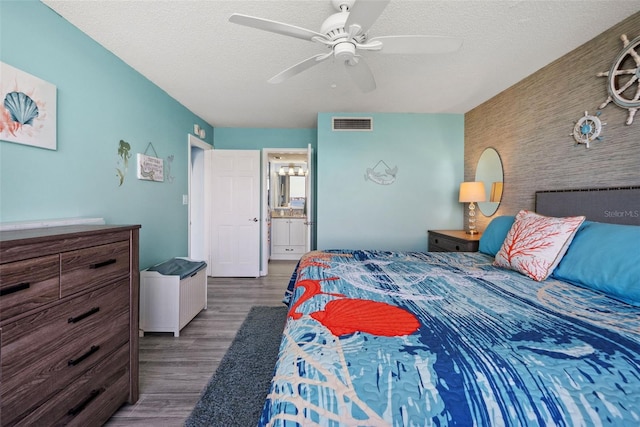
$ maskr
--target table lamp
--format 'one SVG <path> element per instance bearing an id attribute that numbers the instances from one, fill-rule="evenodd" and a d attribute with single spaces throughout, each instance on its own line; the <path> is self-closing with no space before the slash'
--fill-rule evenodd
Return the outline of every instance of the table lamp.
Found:
<path id="1" fill-rule="evenodd" d="M 464 203 L 469 203 L 468 224 L 468 229 L 467 234 L 477 234 L 475 223 L 476 222 L 475 215 L 475 202 L 482 202 L 486 200 L 486 196 L 484 183 L 479 181 L 472 182 L 464 182 L 460 184 L 459 197 L 459 202 Z"/>

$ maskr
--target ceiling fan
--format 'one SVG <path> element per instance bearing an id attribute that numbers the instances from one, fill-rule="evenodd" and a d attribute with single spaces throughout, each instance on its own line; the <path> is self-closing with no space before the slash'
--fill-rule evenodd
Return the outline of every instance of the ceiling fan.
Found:
<path id="1" fill-rule="evenodd" d="M 286 69 L 268 80 L 271 83 L 280 83 L 332 57 L 343 63 L 349 75 L 364 93 L 376 89 L 376 83 L 370 68 L 358 52 L 362 50 L 391 54 L 432 54 L 452 52 L 458 50 L 462 44 L 462 40 L 457 38 L 420 35 L 408 35 L 384 36 L 369 38 L 367 32 L 386 7 L 390 0 L 331 0 L 332 4 L 339 12 L 328 17 L 322 25 L 319 32 L 276 21 L 235 13 L 230 16 L 229 21 L 238 24 L 322 44 L 330 48 L 330 52 L 315 55 Z"/>

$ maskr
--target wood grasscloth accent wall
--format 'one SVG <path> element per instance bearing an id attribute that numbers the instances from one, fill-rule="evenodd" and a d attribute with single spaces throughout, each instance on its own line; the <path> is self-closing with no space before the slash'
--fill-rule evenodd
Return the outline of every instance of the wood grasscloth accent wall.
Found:
<path id="1" fill-rule="evenodd" d="M 592 142 L 588 150 L 585 145 L 576 145 L 571 133 L 575 122 L 587 112 L 594 115 L 607 97 L 606 78 L 595 76 L 599 72 L 608 71 L 623 46 L 620 36 L 625 33 L 630 41 L 640 36 L 640 11 L 586 43 L 531 75 L 465 114 L 465 181 L 474 181 L 477 161 L 485 148 L 492 147 L 497 150 L 502 160 L 504 172 L 504 189 L 502 201 L 495 215 L 514 215 L 521 209 L 533 210 L 535 191 L 542 190 L 592 188 L 640 185 L 640 112 L 631 126 L 624 125 L 629 112 L 612 103 L 602 109 L 600 118 L 605 125 L 601 134 L 605 140 Z M 478 229 L 483 230 L 491 219 L 476 211 Z"/>

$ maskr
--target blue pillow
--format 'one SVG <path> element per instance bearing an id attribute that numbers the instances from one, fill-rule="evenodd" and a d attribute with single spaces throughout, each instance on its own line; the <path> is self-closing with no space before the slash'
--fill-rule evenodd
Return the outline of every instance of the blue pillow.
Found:
<path id="1" fill-rule="evenodd" d="M 498 216 L 491 221 L 481 236 L 479 243 L 479 252 L 495 257 L 495 256 L 500 249 L 505 239 L 515 220 L 515 216 Z"/>
<path id="2" fill-rule="evenodd" d="M 610 224 L 585 221 L 577 233 L 562 260 L 554 272 L 552 277 L 596 290 L 636 306 L 640 306 L 640 226 Z"/>

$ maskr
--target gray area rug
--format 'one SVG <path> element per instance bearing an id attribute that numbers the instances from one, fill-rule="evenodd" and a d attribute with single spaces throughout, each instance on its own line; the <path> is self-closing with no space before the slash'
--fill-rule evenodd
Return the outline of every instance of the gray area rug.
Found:
<path id="1" fill-rule="evenodd" d="M 225 426 L 252 427 L 257 425 L 269 388 L 278 354 L 282 333 L 286 319 L 287 307 L 253 306 L 241 326 L 229 349 L 223 358 L 218 368 L 201 395 L 200 399 L 185 423 L 185 427 L 216 426 Z"/>

